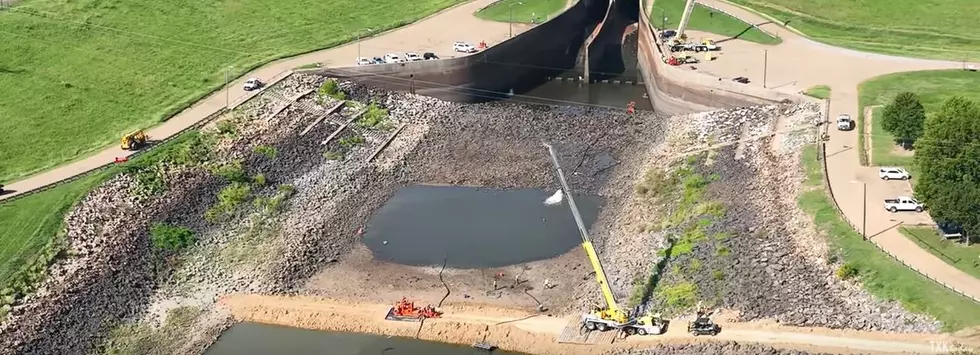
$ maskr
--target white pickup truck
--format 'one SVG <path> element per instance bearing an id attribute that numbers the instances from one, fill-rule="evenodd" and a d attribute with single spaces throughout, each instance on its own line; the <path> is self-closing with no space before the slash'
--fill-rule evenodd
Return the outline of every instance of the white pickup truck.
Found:
<path id="1" fill-rule="evenodd" d="M 884 199 L 884 205 L 885 209 L 891 212 L 906 211 L 911 211 L 922 212 L 924 209 L 924 205 L 919 202 L 911 197 L 902 196 L 891 199 Z"/>

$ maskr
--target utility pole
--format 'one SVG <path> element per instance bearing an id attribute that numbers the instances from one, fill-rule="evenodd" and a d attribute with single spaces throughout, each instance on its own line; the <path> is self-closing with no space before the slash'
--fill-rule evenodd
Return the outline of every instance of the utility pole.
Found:
<path id="1" fill-rule="evenodd" d="M 513 24 L 514 20 L 513 11 L 513 6 L 517 5 L 521 5 L 524 3 L 520 2 L 516 2 L 508 5 L 510 14 L 509 29 L 509 38 L 513 38 Z"/>
<path id="2" fill-rule="evenodd" d="M 226 108 L 228 108 L 230 103 L 229 98 L 229 93 L 230 89 L 229 84 L 229 80 L 230 70 L 234 68 L 234 66 L 229 66 L 225 68 L 225 80 L 226 102 Z"/>
<path id="3" fill-rule="evenodd" d="M 369 28 L 366 29 L 362 29 L 357 31 L 357 57 L 356 59 L 359 63 L 361 56 L 361 48 L 362 32 L 369 32 L 373 30 Z"/>
<path id="4" fill-rule="evenodd" d="M 767 71 L 768 53 L 767 49 L 764 49 L 764 72 L 763 87 L 766 88 L 767 86 Z"/>

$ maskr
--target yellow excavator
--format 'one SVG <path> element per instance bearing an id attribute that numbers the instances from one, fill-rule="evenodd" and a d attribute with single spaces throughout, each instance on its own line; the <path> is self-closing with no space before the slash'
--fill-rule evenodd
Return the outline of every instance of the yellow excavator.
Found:
<path id="1" fill-rule="evenodd" d="M 593 268 L 605 303 L 605 307 L 597 306 L 590 312 L 582 316 L 582 327 L 590 331 L 595 330 L 601 331 L 616 330 L 622 331 L 627 335 L 640 334 L 638 335 L 662 334 L 665 329 L 666 322 L 662 319 L 660 314 L 645 313 L 641 314 L 634 314 L 621 308 L 615 298 L 606 278 L 601 262 L 588 235 L 588 231 L 585 227 L 552 147 L 548 144 L 544 144 L 549 150 L 565 195 L 568 199 L 568 203 L 572 212 L 582 238 L 582 247 L 586 252 Z"/>
<path id="2" fill-rule="evenodd" d="M 124 150 L 137 150 L 144 146 L 148 140 L 148 136 L 141 130 L 139 130 L 126 135 L 121 138 L 121 148 Z"/>

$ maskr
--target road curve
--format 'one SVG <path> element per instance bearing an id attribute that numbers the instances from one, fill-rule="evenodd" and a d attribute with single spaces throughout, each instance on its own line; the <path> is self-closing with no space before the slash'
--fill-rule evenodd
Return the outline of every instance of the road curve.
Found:
<path id="1" fill-rule="evenodd" d="M 321 63 L 326 66 L 350 66 L 360 52 L 364 56 L 379 56 L 389 52 L 433 52 L 446 58 L 458 55 L 451 50 L 453 41 L 467 41 L 473 43 L 484 41 L 491 45 L 508 39 L 511 26 L 505 23 L 477 19 L 473 13 L 484 7 L 494 4 L 495 0 L 473 0 L 444 10 L 414 23 L 367 38 L 358 43 L 352 43 L 271 62 L 242 76 L 229 84 L 227 88 L 210 95 L 162 123 L 147 130 L 147 134 L 155 141 L 163 140 L 176 135 L 229 105 L 233 107 L 259 93 L 243 91 L 242 86 L 248 78 L 255 77 L 267 82 L 283 77 L 290 70 L 299 66 L 312 63 Z M 18 196 L 99 168 L 119 157 L 131 156 L 133 152 L 125 151 L 114 145 L 87 157 L 15 182 L 8 182 L 5 187 L 9 192 L 0 196 L 0 201 Z M 530 28 L 526 25 L 514 24 L 513 31 L 518 34 Z"/>

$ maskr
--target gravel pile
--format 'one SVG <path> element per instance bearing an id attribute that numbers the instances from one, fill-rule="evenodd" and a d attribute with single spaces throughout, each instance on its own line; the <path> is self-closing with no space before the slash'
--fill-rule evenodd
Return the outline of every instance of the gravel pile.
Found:
<path id="1" fill-rule="evenodd" d="M 660 354 L 683 355 L 796 355 L 832 355 L 831 353 L 819 352 L 809 352 L 797 350 L 780 349 L 765 345 L 752 343 L 743 343 L 728 341 L 726 342 L 700 342 L 687 344 L 669 345 L 658 345 L 654 347 L 646 349 L 631 349 L 616 353 L 616 355 L 655 355 Z"/>
<path id="2" fill-rule="evenodd" d="M 701 299 L 716 302 L 718 306 L 739 310 L 740 320 L 773 319 L 789 325 L 903 332 L 938 332 L 939 323 L 926 317 L 905 311 L 896 303 L 877 300 L 852 283 L 839 280 L 834 273 L 838 265 L 828 262 L 826 241 L 816 233 L 807 216 L 797 207 L 795 200 L 804 178 L 798 153 L 803 143 L 813 141 L 815 132 L 812 122 L 819 109 L 815 105 L 800 107 L 771 106 L 724 111 L 702 116 L 689 136 L 696 136 L 702 141 L 708 141 L 708 137 L 764 137 L 717 149 L 710 163 L 703 157 L 693 165 L 704 177 L 715 173 L 721 178 L 709 186 L 708 199 L 722 202 L 728 208 L 725 216 L 708 228 L 708 234 L 725 233 L 731 236 L 720 242 L 712 241 L 700 243 L 691 254 L 678 256 L 676 262 L 685 265 L 696 259 L 701 265 L 700 270 L 668 271 L 667 282 L 687 280 L 696 284 Z M 765 137 L 775 127 L 799 128 L 794 137 Z M 724 247 L 729 253 L 719 252 Z"/>

